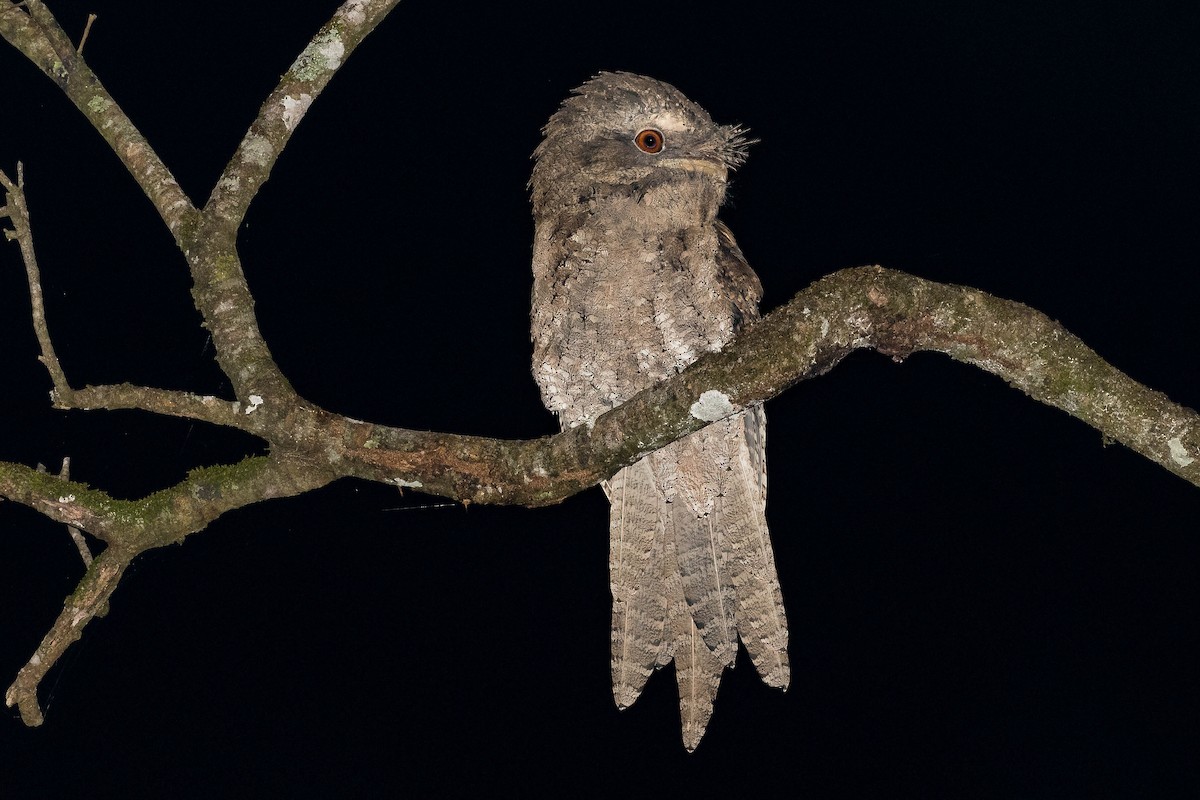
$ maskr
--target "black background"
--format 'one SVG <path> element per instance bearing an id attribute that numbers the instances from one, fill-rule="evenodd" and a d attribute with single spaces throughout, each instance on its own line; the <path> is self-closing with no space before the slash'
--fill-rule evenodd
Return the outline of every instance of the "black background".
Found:
<path id="1" fill-rule="evenodd" d="M 744 656 L 723 684 L 707 737 L 693 756 L 682 750 L 671 670 L 654 677 L 635 708 L 618 715 L 608 689 L 607 506 L 598 488 L 550 509 L 425 507 L 443 500 L 356 482 L 233 512 L 183 544 L 138 559 L 111 604 L 43 684 L 46 725 L 27 730 L 10 708 L 0 726 L 0 796 L 361 796 L 403 792 L 645 794 L 980 797 L 1169 796 L 1197 786 L 1200 493 L 1181 480 L 981 371 L 926 353 L 899 364 L 866 352 L 769 403 L 772 531 L 791 626 L 792 688 L 784 695 L 760 685 Z M 1131 376 L 1196 407 L 1200 102 L 1195 4 L 1071 3 L 626 3 L 403 3 L 359 49 L 306 117 L 248 216 L 240 244 L 263 330 L 283 370 L 306 397 L 347 415 L 404 426 L 517 438 L 553 432 L 528 371 L 529 218 L 525 185 L 540 126 L 570 89 L 600 69 L 628 69 L 671 81 L 723 122 L 745 122 L 759 139 L 723 213 L 776 307 L 823 273 L 872 262 L 1018 299 L 1055 317 Z M 50 322 L 64 367 L 74 384 L 123 381 L 228 395 L 189 295 L 185 265 L 146 199 L 96 134 L 50 82 L 6 45 L 1 47 L 0 168 L 24 161 Z M 100 14 L 84 54 L 196 202 L 202 202 L 265 96 L 336 2 L 50 2 L 73 37 L 91 10 Z M 180 480 L 187 469 L 261 451 L 261 442 L 207 425 L 131 412 L 59 412 L 49 409 L 16 245 L 0 247 L 0 459 L 54 467 L 69 454 L 74 476 L 125 498 Z M 0 504 L 0 678 L 6 686 L 39 641 L 83 570 L 65 531 L 24 508 Z"/>

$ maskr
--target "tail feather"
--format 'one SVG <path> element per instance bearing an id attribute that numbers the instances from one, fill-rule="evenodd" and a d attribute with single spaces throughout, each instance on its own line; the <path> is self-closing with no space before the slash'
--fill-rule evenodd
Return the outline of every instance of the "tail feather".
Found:
<path id="1" fill-rule="evenodd" d="M 717 662 L 724 666 L 732 665 L 736 652 L 736 624 L 733 614 L 733 586 L 728 571 L 729 550 L 720 529 L 714 525 L 716 514 L 710 513 L 698 518 L 684 502 L 671 503 L 675 546 L 682 591 L 687 603 L 688 616 Z"/>
<path id="2" fill-rule="evenodd" d="M 663 546 L 665 540 L 662 505 L 666 505 L 654 483 L 654 477 L 648 462 L 643 460 L 617 473 L 607 486 L 612 506 L 610 516 L 610 583 L 613 599 L 611 654 L 613 694 L 618 707 L 626 708 L 635 702 L 663 651 L 664 625 L 667 615 L 667 597 L 662 576 Z"/>
<path id="3" fill-rule="evenodd" d="M 711 717 L 724 666 L 708 648 L 690 617 L 678 617 L 681 624 L 675 658 L 683 742 L 686 749 L 690 752 L 695 750 L 704 734 Z"/>
<path id="4" fill-rule="evenodd" d="M 703 639 L 689 611 L 683 591 L 674 538 L 669 533 L 665 538 L 664 558 L 662 563 L 671 602 L 668 614 L 668 649 L 675 662 L 683 743 L 688 752 L 695 750 L 704 734 L 711 717 L 724 666 L 714 655 Z"/>
<path id="5" fill-rule="evenodd" d="M 727 462 L 724 424 L 718 424 L 697 432 L 651 455 L 656 474 L 669 501 L 678 569 L 689 612 L 699 632 L 716 659 L 725 666 L 732 665 L 736 654 L 737 634 L 734 593 L 729 561 L 731 553 L 722 528 L 717 519 L 716 505 L 719 500 L 719 481 Z"/>
<path id="6" fill-rule="evenodd" d="M 790 682 L 790 668 L 787 652 L 788 633 L 785 613 L 765 513 L 765 461 L 760 447 L 765 441 L 761 408 L 738 423 L 745 425 L 747 436 L 733 438 L 729 468 L 723 475 L 719 523 L 730 549 L 730 570 L 736 601 L 738 633 L 753 663 L 765 683 L 775 688 L 786 689 Z"/>

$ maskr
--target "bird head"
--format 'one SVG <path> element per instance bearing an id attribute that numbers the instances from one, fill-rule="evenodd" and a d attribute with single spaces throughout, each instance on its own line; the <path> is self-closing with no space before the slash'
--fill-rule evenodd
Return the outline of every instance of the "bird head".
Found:
<path id="1" fill-rule="evenodd" d="M 543 128 L 544 138 L 534 152 L 535 165 L 530 183 L 535 210 L 548 210 L 558 205 L 569 206 L 606 191 L 638 194 L 664 184 L 702 182 L 717 190 L 719 204 L 730 171 L 743 162 L 749 142 L 742 127 L 715 124 L 708 113 L 670 84 L 627 72 L 602 72 L 573 91 Z"/>

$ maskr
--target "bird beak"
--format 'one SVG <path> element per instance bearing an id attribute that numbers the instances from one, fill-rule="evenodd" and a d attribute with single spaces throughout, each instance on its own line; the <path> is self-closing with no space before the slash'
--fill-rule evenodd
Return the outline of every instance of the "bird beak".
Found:
<path id="1" fill-rule="evenodd" d="M 658 163 L 664 166 L 681 169 L 691 173 L 701 173 L 709 175 L 720 180 L 727 180 L 727 167 L 724 162 L 707 158 L 693 157 L 677 157 L 664 159 Z"/>

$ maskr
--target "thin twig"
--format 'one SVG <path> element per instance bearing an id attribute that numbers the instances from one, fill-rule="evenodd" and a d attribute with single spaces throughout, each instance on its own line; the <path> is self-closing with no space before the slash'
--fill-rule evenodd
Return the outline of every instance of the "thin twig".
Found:
<path id="1" fill-rule="evenodd" d="M 77 54 L 81 55 L 85 44 L 87 40 L 92 26 L 97 17 L 95 13 L 89 13 L 87 21 L 79 43 L 76 49 Z"/>
<path id="2" fill-rule="evenodd" d="M 76 526 L 68 524 L 66 527 L 71 537 L 79 551 L 85 567 L 90 566 L 93 560 L 93 556 L 81 531 Z M 59 475 L 60 479 L 67 481 L 70 479 L 70 456 L 64 456 Z"/>
<path id="3" fill-rule="evenodd" d="M 0 170 L 0 185 L 5 189 L 6 197 L 5 213 L 13 224 L 13 229 L 5 232 L 7 238 L 18 242 L 26 269 L 31 300 L 33 323 L 41 351 L 40 361 L 45 365 L 54 385 L 55 400 L 69 401 L 71 390 L 57 357 L 49 334 L 44 309 L 42 288 L 40 282 L 40 273 L 33 244 L 29 213 L 24 192 L 24 181 L 23 164 L 18 162 L 17 180 L 15 185 L 4 172 Z"/>
<path id="4" fill-rule="evenodd" d="M 59 407 L 88 410 L 101 409 L 111 410 L 135 409 L 168 416 L 179 417 L 239 429 L 253 434 L 262 433 L 261 418 L 237 401 L 206 395 L 202 396 L 188 392 L 126 384 L 89 386 L 74 391 L 71 404 Z"/>

